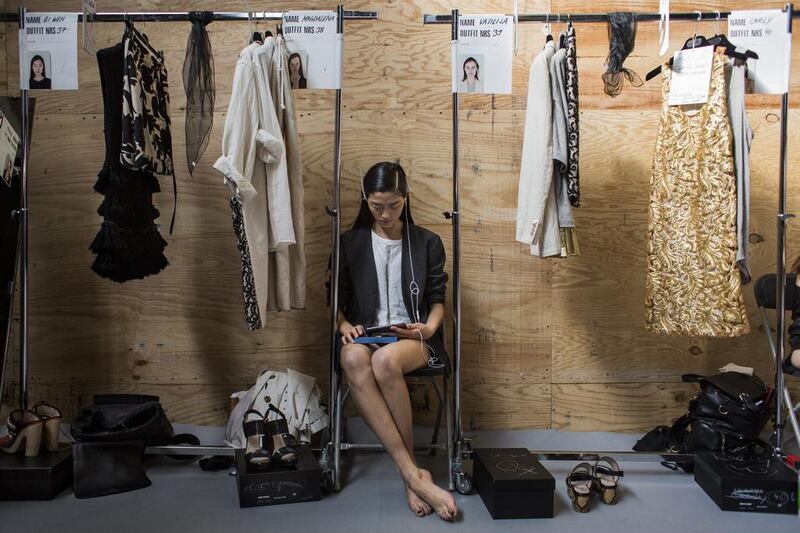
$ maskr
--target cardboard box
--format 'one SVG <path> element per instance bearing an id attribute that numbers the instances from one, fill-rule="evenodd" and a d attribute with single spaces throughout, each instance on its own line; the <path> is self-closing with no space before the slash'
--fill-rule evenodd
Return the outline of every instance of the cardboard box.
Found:
<path id="1" fill-rule="evenodd" d="M 292 467 L 273 466 L 270 470 L 261 472 L 249 469 L 244 457 L 245 449 L 236 449 L 237 483 L 240 507 L 249 507 L 321 500 L 321 472 L 318 463 L 309 448 L 305 447 L 301 449 L 297 465 Z"/>
<path id="2" fill-rule="evenodd" d="M 526 448 L 486 448 L 474 450 L 474 466 L 473 481 L 485 505 L 494 519 L 517 518 L 552 518 L 554 514 L 554 501 L 555 479 Z"/>
<path id="3" fill-rule="evenodd" d="M 55 452 L 42 451 L 37 457 L 28 458 L 21 455 L 12 455 L 0 453 L 0 500 L 51 500 L 72 484 L 73 463 L 71 446 L 66 446 Z"/>
<path id="4" fill-rule="evenodd" d="M 798 474 L 782 461 L 774 457 L 764 461 L 744 461 L 724 458 L 715 452 L 698 452 L 695 457 L 695 466 L 694 470 L 695 480 L 721 509 L 733 511 L 789 514 L 798 515 Z"/>

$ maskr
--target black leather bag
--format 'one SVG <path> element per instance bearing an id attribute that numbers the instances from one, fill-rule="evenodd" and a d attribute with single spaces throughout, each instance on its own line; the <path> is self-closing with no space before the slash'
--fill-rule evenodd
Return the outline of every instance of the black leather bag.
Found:
<path id="1" fill-rule="evenodd" d="M 757 376 L 750 376 L 734 372 L 726 372 L 710 376 L 687 374 L 682 376 L 682 382 L 700 383 L 700 388 L 690 401 L 687 413 L 675 420 L 671 426 L 658 426 L 649 432 L 632 447 L 636 451 L 662 451 L 674 453 L 691 454 L 700 451 L 713 451 L 739 454 L 749 446 L 759 443 L 759 435 L 770 418 L 774 407 L 774 394 Z M 686 471 L 691 471 L 692 464 L 678 464 Z"/>
<path id="2" fill-rule="evenodd" d="M 71 429 L 75 442 L 73 449 L 73 489 L 77 498 L 87 498 L 129 491 L 146 487 L 152 484 L 143 469 L 143 453 L 146 446 L 168 444 L 173 436 L 173 428 L 156 396 L 141 395 L 96 395 L 94 405 L 81 409 L 76 415 Z"/>

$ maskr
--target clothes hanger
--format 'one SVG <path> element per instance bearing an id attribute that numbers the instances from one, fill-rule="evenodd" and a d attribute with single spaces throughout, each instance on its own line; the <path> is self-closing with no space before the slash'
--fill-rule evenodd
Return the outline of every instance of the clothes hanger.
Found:
<path id="1" fill-rule="evenodd" d="M 549 14 L 550 13 L 546 14 L 546 33 L 547 31 L 546 39 L 546 43 L 547 43 L 554 40 L 552 33 L 551 25 L 549 19 Z"/>
<path id="2" fill-rule="evenodd" d="M 697 24 L 693 37 L 687 40 L 682 48 L 684 50 L 708 46 L 713 46 L 714 48 L 723 47 L 725 56 L 746 61 L 748 59 L 758 59 L 758 54 L 749 50 L 738 48 L 729 41 L 725 35 L 719 34 L 709 39 L 697 34 Z M 647 73 L 645 80 L 649 81 L 659 75 L 662 71 L 662 64 Z M 672 67 L 674 58 L 670 58 L 668 62 L 669 66 Z M 698 25 L 702 17 L 702 13 L 698 11 Z"/>

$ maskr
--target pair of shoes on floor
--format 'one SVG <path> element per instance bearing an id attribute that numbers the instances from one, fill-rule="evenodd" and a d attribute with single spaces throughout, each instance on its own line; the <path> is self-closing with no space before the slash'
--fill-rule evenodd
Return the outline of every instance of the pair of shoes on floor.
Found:
<path id="1" fill-rule="evenodd" d="M 288 425 L 285 415 L 273 405 L 269 404 L 268 409 L 264 415 L 255 410 L 248 410 L 244 416 L 243 428 L 246 441 L 245 459 L 249 467 L 258 470 L 268 470 L 272 465 L 292 466 L 297 463 L 299 452 L 299 447 L 295 439 L 288 431 Z M 275 413 L 276 419 L 267 421 L 270 413 Z"/>
<path id="2" fill-rule="evenodd" d="M 601 457 L 593 465 L 583 462 L 574 467 L 566 479 L 569 495 L 575 511 L 584 513 L 589 511 L 593 492 L 598 494 L 602 503 L 613 506 L 617 501 L 617 487 L 619 478 L 623 476 L 623 473 L 614 459 L 610 457 Z"/>
<path id="3" fill-rule="evenodd" d="M 45 402 L 39 402 L 30 409 L 12 411 L 9 415 L 7 421 L 8 434 L 0 439 L 0 451 L 10 454 L 23 453 L 27 457 L 37 457 L 43 445 L 48 452 L 57 451 L 59 447 L 59 436 L 62 414 L 59 409 Z"/>

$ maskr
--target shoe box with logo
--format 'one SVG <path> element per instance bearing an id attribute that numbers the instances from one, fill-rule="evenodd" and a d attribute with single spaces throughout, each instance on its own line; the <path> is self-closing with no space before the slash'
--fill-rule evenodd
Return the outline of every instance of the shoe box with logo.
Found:
<path id="1" fill-rule="evenodd" d="M 494 519 L 517 518 L 552 518 L 554 513 L 554 501 L 555 481 L 553 477 L 535 457 L 526 448 L 485 448 L 474 450 L 473 473 L 474 484 L 484 503 Z"/>
<path id="2" fill-rule="evenodd" d="M 695 465 L 694 470 L 695 480 L 722 510 L 769 513 L 790 514 L 798 514 L 798 473 L 778 458 L 772 457 L 762 460 L 748 461 L 722 457 L 714 452 L 700 452 L 695 455 Z"/>
<path id="3" fill-rule="evenodd" d="M 300 452 L 297 465 L 287 467 L 276 465 L 265 471 L 258 471 L 248 467 L 243 449 L 236 449 L 236 455 L 237 483 L 240 507 L 251 507 L 321 500 L 321 472 L 317 460 L 313 455 L 310 449 L 303 447 Z"/>

